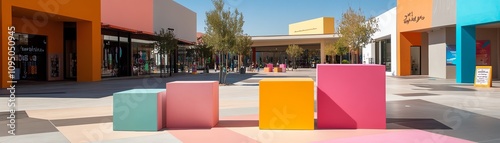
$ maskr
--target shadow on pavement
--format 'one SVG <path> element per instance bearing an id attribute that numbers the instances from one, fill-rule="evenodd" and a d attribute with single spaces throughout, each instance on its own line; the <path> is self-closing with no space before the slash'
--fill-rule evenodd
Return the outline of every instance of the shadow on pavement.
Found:
<path id="1" fill-rule="evenodd" d="M 387 118 L 386 121 L 387 125 L 387 129 L 411 129 L 430 130 L 444 130 L 442 129 L 448 130 L 453 129 L 448 126 L 434 119 L 420 119 L 416 118 L 412 119 L 394 118 Z"/>
<path id="2" fill-rule="evenodd" d="M 216 128 L 224 128 L 241 127 L 258 127 L 259 125 L 259 121 L 257 120 L 220 120 L 218 124 L 217 123 Z"/>
<path id="3" fill-rule="evenodd" d="M 476 91 L 478 90 L 468 88 L 458 87 L 460 86 L 464 86 L 466 85 L 452 84 L 410 84 L 410 85 L 422 88 L 428 88 L 426 89 L 414 89 L 416 90 L 420 90 L 437 91 Z"/>

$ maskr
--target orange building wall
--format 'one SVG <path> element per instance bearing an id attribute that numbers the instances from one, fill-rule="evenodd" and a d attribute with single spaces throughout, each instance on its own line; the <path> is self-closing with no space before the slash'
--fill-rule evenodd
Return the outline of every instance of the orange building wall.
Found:
<path id="1" fill-rule="evenodd" d="M 6 82 L 11 79 L 8 78 L 7 69 L 8 35 L 7 27 L 11 26 L 15 23 L 16 28 L 16 32 L 20 32 L 24 31 L 26 33 L 37 34 L 36 32 L 44 33 L 51 29 L 57 31 L 57 26 L 63 29 L 61 22 L 54 22 L 54 20 L 61 19 L 69 19 L 77 21 L 78 29 L 79 32 L 77 45 L 78 53 L 78 73 L 77 81 L 99 81 L 101 77 L 100 75 L 101 61 L 101 26 L 100 28 L 101 19 L 100 0 L 48 0 L 42 1 L 22 0 L 1 0 L 0 3 L 1 18 L 0 31 L 1 36 L 0 41 L 1 45 L 0 58 L 1 65 L 0 70 L 1 75 L 0 78 L 2 89 L 11 85 Z M 20 20 L 12 17 L 12 7 L 27 9 L 37 11 L 36 15 L 39 20 L 43 22 L 45 20 L 50 19 L 46 26 L 43 24 L 27 25 L 32 27 L 25 28 L 24 20 L 20 28 L 16 26 Z M 63 43 L 61 34 L 62 32 L 55 34 L 56 32 L 52 31 L 48 34 L 40 34 L 43 35 L 48 35 L 48 41 L 50 44 L 48 52 L 61 52 Z M 26 17 L 29 19 L 33 19 L 33 15 Z"/>
<path id="2" fill-rule="evenodd" d="M 433 0 L 397 0 L 397 44 L 398 76 L 402 76 L 411 75 L 411 63 L 410 46 L 421 46 L 422 36 L 420 32 L 417 32 L 417 30 L 424 30 L 430 28 L 432 24 Z M 413 17 L 418 17 L 423 16 L 425 18 L 417 22 L 413 22 L 405 23 L 405 16 L 409 14 L 409 13 L 413 13 Z"/>
<path id="3" fill-rule="evenodd" d="M 398 0 L 397 9 L 397 28 L 399 32 L 406 32 L 430 28 L 432 24 L 433 0 Z M 407 24 L 405 24 L 405 15 L 407 15 L 413 12 L 413 17 L 417 17 L 421 16 L 426 17 L 422 20 L 417 21 L 419 22 L 410 22 Z"/>

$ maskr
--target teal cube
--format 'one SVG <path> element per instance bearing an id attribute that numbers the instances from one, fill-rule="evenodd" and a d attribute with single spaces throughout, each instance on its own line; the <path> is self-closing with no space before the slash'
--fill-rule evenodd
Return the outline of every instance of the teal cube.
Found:
<path id="1" fill-rule="evenodd" d="M 164 119 L 164 115 L 166 94 L 166 89 L 134 89 L 130 90 L 119 92 L 113 94 L 113 131 L 156 131 L 160 130 L 165 127 Z"/>

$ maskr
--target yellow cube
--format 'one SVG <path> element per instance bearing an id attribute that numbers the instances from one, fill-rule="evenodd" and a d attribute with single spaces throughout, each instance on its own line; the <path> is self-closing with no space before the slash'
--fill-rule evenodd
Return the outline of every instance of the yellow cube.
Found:
<path id="1" fill-rule="evenodd" d="M 272 79 L 262 79 L 259 83 L 259 129 L 268 129 L 277 130 L 281 129 L 298 130 L 314 130 L 314 81 L 309 78 L 274 78 Z"/>

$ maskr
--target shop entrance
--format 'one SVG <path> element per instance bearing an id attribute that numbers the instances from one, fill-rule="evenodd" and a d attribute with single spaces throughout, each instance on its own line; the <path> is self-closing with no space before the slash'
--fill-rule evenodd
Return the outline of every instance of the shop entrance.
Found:
<path id="1" fill-rule="evenodd" d="M 414 75 L 421 75 L 421 47 L 419 46 L 412 46 L 411 48 L 410 46 L 411 60 L 411 74 Z"/>
<path id="2" fill-rule="evenodd" d="M 77 35 L 76 31 L 76 23 L 74 22 L 65 22 L 64 25 L 64 72 L 65 70 L 64 75 L 65 79 L 76 80 L 77 74 L 77 58 L 76 39 Z"/>
<path id="3" fill-rule="evenodd" d="M 16 57 L 15 59 L 16 73 L 20 73 L 14 78 L 20 80 L 24 80 L 47 81 L 47 51 L 46 53 L 47 45 L 47 36 L 41 35 L 23 34 L 17 33 L 14 35 L 18 41 L 16 43 Z"/>

